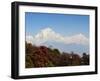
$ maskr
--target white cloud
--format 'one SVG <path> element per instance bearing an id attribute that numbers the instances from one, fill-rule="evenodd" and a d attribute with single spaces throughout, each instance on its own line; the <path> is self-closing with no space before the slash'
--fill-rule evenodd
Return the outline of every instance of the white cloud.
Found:
<path id="1" fill-rule="evenodd" d="M 26 41 L 29 43 L 31 43 L 36 45 L 40 45 L 46 42 L 47 41 L 53 41 L 62 43 L 67 44 L 76 44 L 87 45 L 89 41 L 87 37 L 86 37 L 82 34 L 81 33 L 73 36 L 63 36 L 60 34 L 55 32 L 50 28 L 46 28 L 42 30 L 34 36 L 29 35 L 27 36 L 26 37 Z"/>

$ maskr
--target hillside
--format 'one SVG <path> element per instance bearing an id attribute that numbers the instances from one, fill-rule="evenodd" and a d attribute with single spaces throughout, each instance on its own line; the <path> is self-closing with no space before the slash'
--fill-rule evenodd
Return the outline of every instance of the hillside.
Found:
<path id="1" fill-rule="evenodd" d="M 55 48 L 56 49 L 49 48 L 51 47 L 41 46 L 37 46 L 33 45 L 30 43 L 26 43 L 26 51 L 25 66 L 26 68 L 41 67 L 51 67 L 66 66 L 74 66 L 85 65 L 89 65 L 89 55 L 88 55 L 85 53 L 84 52 L 82 57 L 79 56 L 79 54 L 75 54 L 74 52 L 70 53 L 65 53 L 67 52 L 60 53 L 60 52 L 59 50 Z"/>

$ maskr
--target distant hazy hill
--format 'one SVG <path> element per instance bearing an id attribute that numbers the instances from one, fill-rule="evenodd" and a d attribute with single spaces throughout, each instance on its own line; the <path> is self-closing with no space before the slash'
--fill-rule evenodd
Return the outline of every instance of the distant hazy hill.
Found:
<path id="1" fill-rule="evenodd" d="M 72 44 L 67 44 L 67 45 L 63 43 L 53 42 L 55 41 L 48 41 L 50 42 L 46 42 L 41 45 L 43 45 L 47 47 L 55 48 L 59 49 L 60 52 L 66 52 L 71 53 L 72 51 L 76 53 L 81 56 L 82 56 L 82 55 L 85 51 L 88 55 L 89 53 L 89 47 L 84 45 Z"/>

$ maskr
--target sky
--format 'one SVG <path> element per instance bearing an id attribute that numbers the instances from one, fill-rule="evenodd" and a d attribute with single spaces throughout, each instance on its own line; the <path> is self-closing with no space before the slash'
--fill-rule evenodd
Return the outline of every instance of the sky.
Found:
<path id="1" fill-rule="evenodd" d="M 58 47 L 58 49 L 65 51 L 67 49 L 71 51 L 71 50 L 77 52 L 82 53 L 84 51 L 88 52 L 89 50 L 89 44 L 86 44 L 89 38 L 89 16 L 87 15 L 81 15 L 65 14 L 57 14 L 51 13 L 53 14 L 49 13 L 37 13 L 29 12 L 25 12 L 25 20 L 26 36 L 28 36 L 28 41 L 33 41 L 33 42 L 38 44 L 41 43 L 45 45 L 49 45 L 51 44 L 56 46 L 54 47 Z M 53 39 L 53 42 L 49 41 L 50 40 Z M 77 46 L 78 48 L 75 51 L 75 49 Z M 42 36 L 42 41 L 41 39 Z M 58 40 L 59 40 L 61 41 L 57 41 Z M 76 41 L 79 40 L 81 41 Z M 48 41 L 46 41 L 47 39 Z M 55 43 L 54 41 L 55 39 Z M 59 44 L 57 43 L 59 42 Z M 40 42 L 41 41 L 43 42 Z M 80 51 L 81 50 L 83 51 Z"/>
<path id="2" fill-rule="evenodd" d="M 44 28 L 49 27 L 56 31 L 56 32 L 60 33 L 64 35 L 73 35 L 78 33 L 82 33 L 86 36 L 88 37 L 89 35 L 89 16 L 87 15 L 88 16 L 84 15 L 86 16 L 82 15 L 72 15 L 66 14 L 68 15 L 64 14 L 56 14 L 42 13 L 38 13 L 26 12 L 25 15 L 25 20 L 26 26 L 25 24 L 26 28 L 26 34 L 30 34 L 33 35 L 37 33 L 39 31 Z"/>

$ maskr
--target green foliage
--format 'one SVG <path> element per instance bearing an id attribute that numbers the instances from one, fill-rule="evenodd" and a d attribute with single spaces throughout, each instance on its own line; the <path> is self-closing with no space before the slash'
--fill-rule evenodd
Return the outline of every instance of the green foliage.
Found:
<path id="1" fill-rule="evenodd" d="M 32 61 L 30 56 L 27 55 L 26 58 L 26 62 L 25 66 L 26 68 L 30 68 L 34 67 L 34 65 Z"/>
<path id="2" fill-rule="evenodd" d="M 83 53 L 83 55 L 81 59 L 81 65 L 89 65 L 89 55 L 88 55 L 85 53 Z"/>
<path id="3" fill-rule="evenodd" d="M 58 49 L 54 49 L 53 52 L 55 55 L 60 55 L 60 51 Z"/>
<path id="4" fill-rule="evenodd" d="M 47 64 L 46 62 L 46 66 L 49 67 L 54 67 L 54 64 L 50 61 L 49 60 Z"/>

